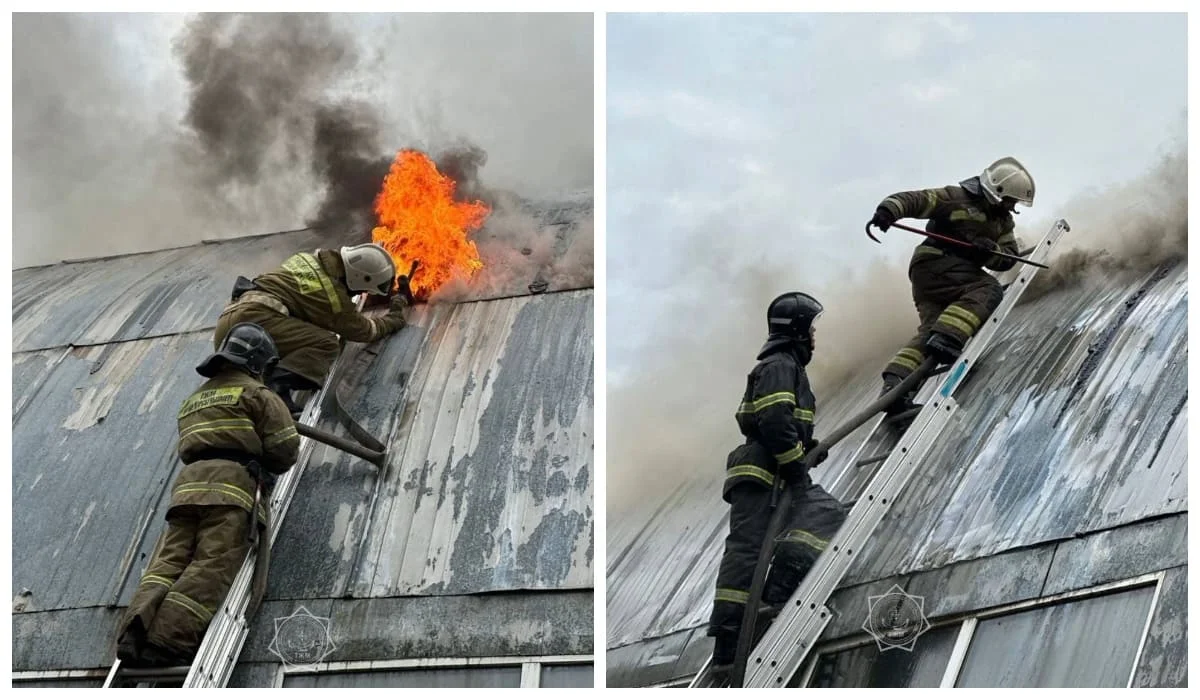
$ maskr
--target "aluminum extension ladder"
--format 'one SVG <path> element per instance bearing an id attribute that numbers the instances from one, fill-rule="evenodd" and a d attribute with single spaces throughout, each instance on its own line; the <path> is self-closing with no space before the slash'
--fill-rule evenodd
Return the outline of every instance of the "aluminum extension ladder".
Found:
<path id="1" fill-rule="evenodd" d="M 111 667 L 103 687 L 113 687 L 119 681 L 140 679 L 152 683 L 181 683 L 184 688 L 215 688 L 227 685 L 249 632 L 249 621 L 246 617 L 257 556 L 257 548 L 251 547 L 223 602 L 212 619 L 191 666 L 154 669 L 123 668 L 119 659 Z M 272 515 L 266 535 L 272 548 L 296 488 L 318 442 L 303 436 L 295 465 L 277 480 L 269 504 Z M 330 369 L 325 386 L 310 399 L 297 423 L 316 424 L 321 417 L 327 396 L 336 391 L 336 385 L 346 353 L 343 349 Z M 361 312 L 362 301 L 358 305 Z"/>
<path id="2" fill-rule="evenodd" d="M 882 462 L 858 495 L 846 521 L 756 645 L 746 661 L 744 687 L 786 687 L 817 642 L 834 614 L 826 604 L 875 530 L 958 408 L 952 394 L 990 345 L 998 329 L 1035 276 L 1038 268 L 1019 264 L 1012 272 L 1002 302 L 938 383 L 927 382 L 920 395 L 929 397 L 905 432 L 886 451 L 886 457 L 861 458 L 864 451 L 888 442 L 885 416 L 878 416 L 867 436 L 851 456 L 850 465 L 830 488 L 833 492 L 846 478 L 861 482 L 865 479 L 854 474 L 856 468 Z M 1062 235 L 1071 229 L 1065 220 L 1057 220 L 1028 257 L 1035 262 L 1043 262 Z M 713 687 L 719 681 L 710 674 L 711 656 L 688 687 Z"/>

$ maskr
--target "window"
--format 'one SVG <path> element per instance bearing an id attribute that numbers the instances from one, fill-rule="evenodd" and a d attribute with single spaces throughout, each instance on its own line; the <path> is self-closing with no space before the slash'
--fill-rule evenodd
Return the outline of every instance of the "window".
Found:
<path id="1" fill-rule="evenodd" d="M 1145 587 L 1115 594 L 1069 602 L 979 621 L 955 686 L 960 687 L 1124 687 L 1130 678 L 1155 589 Z"/>
<path id="2" fill-rule="evenodd" d="M 881 652 L 874 642 L 828 655 L 821 655 L 809 683 L 810 687 L 938 687 L 957 638 L 958 626 L 948 626 L 929 630 L 918 638 L 912 652 L 900 649 L 887 649 Z"/>
<path id="3" fill-rule="evenodd" d="M 520 688 L 522 671 L 521 665 L 504 667 L 433 668 L 341 673 L 327 673 L 307 675 L 285 675 L 284 687 L 323 688 L 393 688 L 416 687 L 441 688 Z"/>
<path id="4" fill-rule="evenodd" d="M 593 660 L 591 656 L 545 656 L 537 657 L 438 658 L 351 662 L 334 662 L 319 664 L 312 670 L 282 673 L 282 687 L 327 688 L 392 688 L 415 687 L 446 688 L 593 687 Z"/>
<path id="5" fill-rule="evenodd" d="M 593 663 L 583 664 L 541 665 L 540 683 L 539 687 L 550 688 L 588 688 L 593 687 L 594 676 Z"/>
<path id="6" fill-rule="evenodd" d="M 895 649 L 880 652 L 872 639 L 861 637 L 828 645 L 795 676 L 793 684 L 804 683 L 811 687 L 936 687 L 940 685 L 960 687 L 1125 687 L 1129 682 L 1151 617 L 1160 573 L 1126 581 L 976 613 L 968 618 L 937 624 L 918 639 L 913 652 Z"/>

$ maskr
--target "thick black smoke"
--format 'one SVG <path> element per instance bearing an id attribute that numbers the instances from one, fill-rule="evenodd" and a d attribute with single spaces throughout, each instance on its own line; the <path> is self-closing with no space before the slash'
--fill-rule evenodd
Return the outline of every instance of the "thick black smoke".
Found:
<path id="1" fill-rule="evenodd" d="M 253 185 L 285 169 L 305 169 L 315 177 L 323 198 L 306 224 L 360 240 L 368 235 L 373 201 L 391 161 L 379 138 L 381 118 L 375 105 L 362 100 L 334 97 L 335 90 L 358 69 L 359 58 L 354 37 L 336 28 L 328 15 L 304 14 L 271 15 L 200 15 L 190 20 L 174 44 L 190 88 L 185 122 L 200 150 L 201 164 L 210 185 L 233 197 L 241 186 Z"/>
<path id="2" fill-rule="evenodd" d="M 477 14 L 198 15 L 20 14 L 13 19 L 13 256 L 17 266 L 170 247 L 312 225 L 328 232 L 331 245 L 366 240 L 374 223 L 373 203 L 392 160 L 403 147 L 423 150 L 460 181 L 459 197 L 489 201 L 504 232 L 488 240 L 547 239 L 546 227 L 525 227 L 519 216 L 501 217 L 509 203 L 592 188 L 592 18 L 581 14 Z M 580 262 L 590 257 L 574 247 L 568 254 Z"/>

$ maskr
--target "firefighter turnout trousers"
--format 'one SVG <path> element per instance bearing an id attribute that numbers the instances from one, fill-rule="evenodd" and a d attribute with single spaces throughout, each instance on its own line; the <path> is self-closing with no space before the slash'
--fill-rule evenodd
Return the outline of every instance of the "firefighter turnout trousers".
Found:
<path id="1" fill-rule="evenodd" d="M 884 370 L 884 374 L 893 374 L 902 378 L 914 371 L 925 360 L 925 345 L 931 333 L 936 332 L 951 337 L 963 345 L 976 333 L 1002 300 L 1003 292 L 997 279 L 976 264 L 962 258 L 931 249 L 938 254 L 915 255 L 909 269 L 913 299 L 920 318 L 918 333 L 893 357 Z"/>
<path id="2" fill-rule="evenodd" d="M 717 578 L 713 610 L 707 633 L 712 636 L 738 633 L 760 551 L 771 516 L 771 490 L 750 482 L 734 485 L 727 495 L 731 505 L 729 531 Z M 789 511 L 776 541 L 774 560 L 763 593 L 763 602 L 771 606 L 786 602 L 846 519 L 847 508 L 817 484 L 794 487 Z"/>
<path id="3" fill-rule="evenodd" d="M 146 642 L 170 653 L 182 662 L 191 660 L 200 646 L 211 619 L 223 601 L 247 554 L 249 520 L 247 510 L 237 506 L 190 505 L 172 507 L 167 527 L 157 542 L 154 552 L 120 627 L 134 634 L 143 633 Z"/>
<path id="4" fill-rule="evenodd" d="M 255 323 L 264 328 L 274 341 L 280 356 L 276 371 L 285 370 L 312 383 L 310 389 L 317 390 L 324 386 L 325 380 L 340 350 L 339 338 L 332 332 L 251 301 L 240 301 L 228 305 L 219 318 L 214 333 L 214 347 L 219 348 L 221 342 L 232 327 L 239 323 Z"/>

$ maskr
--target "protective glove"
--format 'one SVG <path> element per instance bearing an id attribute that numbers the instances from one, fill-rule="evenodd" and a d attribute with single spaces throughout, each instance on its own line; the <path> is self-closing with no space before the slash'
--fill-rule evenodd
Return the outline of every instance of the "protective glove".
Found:
<path id="1" fill-rule="evenodd" d="M 411 294 L 407 296 L 403 294 L 397 294 L 389 300 L 389 316 L 403 316 L 404 310 L 408 307 Z"/>
<path id="2" fill-rule="evenodd" d="M 396 295 L 393 299 L 404 298 L 406 305 L 411 305 L 414 300 L 413 294 L 411 290 L 409 279 L 407 275 L 402 275 L 396 278 L 396 284 L 397 288 Z M 395 310 L 395 305 L 393 302 L 392 309 Z"/>
<path id="3" fill-rule="evenodd" d="M 896 221 L 896 218 L 887 207 L 879 206 L 869 223 L 886 232 L 890 226 Z"/>
<path id="4" fill-rule="evenodd" d="M 1002 251 L 998 243 L 993 240 L 985 238 L 979 238 L 972 241 L 973 245 L 980 250 L 988 254 L 989 256 Z"/>
<path id="5" fill-rule="evenodd" d="M 812 454 L 819 449 L 820 441 L 814 438 L 805 448 L 806 454 Z M 815 461 L 810 465 L 814 468 L 824 462 L 828 455 L 827 451 L 818 455 Z"/>
<path id="6" fill-rule="evenodd" d="M 784 463 L 779 465 L 779 473 L 784 478 L 788 485 L 807 485 L 809 481 L 807 469 L 803 465 L 801 459 L 797 459 L 790 462 Z"/>

